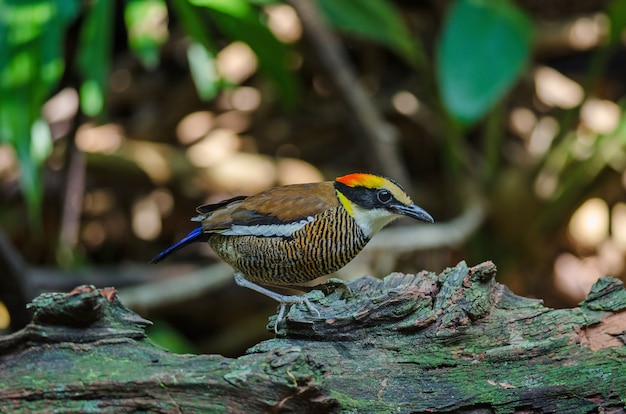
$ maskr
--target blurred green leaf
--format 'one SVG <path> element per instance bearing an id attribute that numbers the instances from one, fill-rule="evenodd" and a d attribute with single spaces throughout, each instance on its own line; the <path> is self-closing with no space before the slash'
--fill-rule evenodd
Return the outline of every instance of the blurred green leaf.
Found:
<path id="1" fill-rule="evenodd" d="M 611 166 L 622 173 L 626 161 L 626 100 L 622 100 L 619 104 L 621 111 L 620 120 L 612 133 L 587 135 L 585 139 L 594 149 L 584 160 L 576 152 L 577 144 L 574 142 L 580 138 L 576 133 L 570 133 L 560 142 L 548 152 L 545 163 L 539 172 L 538 179 L 553 181 L 554 188 L 548 197 L 548 201 L 533 226 L 539 228 L 549 228 L 571 214 L 571 207 L 581 200 L 606 168 Z"/>
<path id="2" fill-rule="evenodd" d="M 216 93 L 222 82 L 217 79 L 211 81 L 212 72 L 200 74 L 197 70 L 205 71 L 210 59 L 219 52 L 210 32 L 210 26 L 202 19 L 203 15 L 200 11 L 205 11 L 211 18 L 219 30 L 230 39 L 244 42 L 253 50 L 258 59 L 260 70 L 272 81 L 286 106 L 292 106 L 300 94 L 300 86 L 294 72 L 290 68 L 290 64 L 294 57 L 294 53 L 291 47 L 278 41 L 264 23 L 261 9 L 251 6 L 252 2 L 245 0 L 192 0 L 188 2 L 184 0 L 171 0 L 172 7 L 188 34 L 205 48 L 206 56 L 197 50 L 188 50 L 188 56 L 197 60 L 189 64 L 193 66 L 192 71 L 197 86 L 202 86 L 204 90 L 198 89 L 199 95 L 204 98 Z M 200 75 L 205 76 L 200 85 Z"/>
<path id="3" fill-rule="evenodd" d="M 530 55 L 532 32 L 531 22 L 518 8 L 508 1 L 500 0 L 458 0 L 451 9 L 445 23 L 438 47 L 436 72 L 438 77 L 440 91 L 444 105 L 453 118 L 464 124 L 469 124 L 479 119 L 507 93 L 522 71 Z"/>
<path id="4" fill-rule="evenodd" d="M 168 38 L 167 21 L 168 14 L 166 2 L 162 0 L 127 0 L 124 11 L 125 23 L 126 23 L 130 47 L 148 69 L 153 69 L 159 64 L 160 48 Z"/>
<path id="5" fill-rule="evenodd" d="M 200 10 L 185 0 L 173 0 L 172 5 L 179 19 L 187 32 L 195 41 L 188 46 L 187 54 L 190 67 L 190 71 L 200 98 L 207 101 L 215 97 L 221 84 L 215 66 L 215 55 L 218 49 L 208 31 L 206 25 L 202 20 Z"/>
<path id="6" fill-rule="evenodd" d="M 610 22 L 609 43 L 614 44 L 620 42 L 622 39 L 622 34 L 626 26 L 626 1 L 622 0 L 612 0 L 607 7 L 606 15 L 608 16 Z"/>
<path id="7" fill-rule="evenodd" d="M 260 5 L 268 5 L 282 3 L 282 1 L 280 0 L 249 0 L 247 1 L 251 4 Z"/>
<path id="8" fill-rule="evenodd" d="M 94 117 L 99 115 L 103 112 L 105 103 L 105 94 L 110 68 L 112 33 L 112 23 L 114 2 L 103 0 L 97 0 L 88 12 L 80 32 L 80 39 L 78 53 L 78 69 L 83 79 L 80 89 L 80 100 L 81 110 L 87 115 Z"/>
<path id="9" fill-rule="evenodd" d="M 39 162 L 43 162 L 50 154 L 52 150 L 52 138 L 50 129 L 47 123 L 42 118 L 38 118 L 33 124 L 31 130 L 31 141 L 30 154 L 33 159 Z"/>
<path id="10" fill-rule="evenodd" d="M 102 85 L 95 79 L 87 79 L 80 85 L 80 102 L 81 110 L 87 115 L 95 117 L 103 111 L 104 107 L 104 91 Z"/>
<path id="11" fill-rule="evenodd" d="M 421 44 L 410 33 L 401 16 L 391 3 L 385 0 L 317 0 L 317 4 L 331 26 L 347 33 L 376 41 L 388 47 L 415 67 L 425 63 L 424 53 Z"/>
<path id="12" fill-rule="evenodd" d="M 190 0 L 190 3 L 194 5 L 207 8 L 239 18 L 244 18 L 251 14 L 252 10 L 248 1 L 246 0 L 230 0 L 226 1 L 222 0 Z"/>
<path id="13" fill-rule="evenodd" d="M 201 44 L 195 42 L 189 45 L 187 52 L 191 74 L 200 98 L 205 101 L 209 101 L 215 97 L 218 91 L 220 84 L 215 65 L 215 57 Z"/>
<path id="14" fill-rule="evenodd" d="M 171 4 L 178 18 L 188 34 L 194 39 L 205 47 L 206 50 L 212 53 L 217 53 L 217 47 L 207 29 L 206 24 L 202 21 L 201 16 L 196 7 L 191 5 L 187 0 L 172 0 Z"/>
<path id="15" fill-rule="evenodd" d="M 260 69 L 273 82 L 281 96 L 282 100 L 288 108 L 294 104 L 299 95 L 299 84 L 294 72 L 289 66 L 293 58 L 293 50 L 288 45 L 281 43 L 261 20 L 259 10 L 250 7 L 245 0 L 234 0 L 232 5 L 223 8 L 219 1 L 197 0 L 198 4 L 204 4 L 220 31 L 233 40 L 238 40 L 248 44 L 257 56 Z M 220 3 L 220 7 L 212 8 L 212 3 Z M 234 13 L 226 12 L 232 8 L 236 9 Z M 244 7 L 241 3 L 246 3 Z"/>
<path id="16" fill-rule="evenodd" d="M 40 109 L 58 82 L 64 70 L 63 42 L 66 28 L 78 14 L 80 3 L 76 0 L 4 0 L 0 5 L 0 141 L 10 143 L 15 150 L 20 164 L 20 181 L 27 203 L 31 225 L 36 228 L 40 220 L 42 193 L 41 166 L 48 155 L 51 147 L 51 139 L 48 127 L 40 118 Z"/>

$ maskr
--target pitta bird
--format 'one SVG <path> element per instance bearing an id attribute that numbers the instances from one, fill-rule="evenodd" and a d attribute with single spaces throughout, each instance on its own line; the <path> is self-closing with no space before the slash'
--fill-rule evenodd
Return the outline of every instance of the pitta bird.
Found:
<path id="1" fill-rule="evenodd" d="M 435 222 L 425 210 L 414 204 L 403 188 L 392 179 L 368 173 L 354 173 L 324 182 L 290 185 L 271 188 L 254 195 L 234 197 L 215 204 L 207 204 L 197 208 L 198 215 L 191 220 L 201 224 L 185 237 L 153 258 L 151 263 L 157 263 L 181 248 L 193 242 L 208 242 L 217 255 L 235 269 L 235 283 L 273 298 L 281 304 L 275 330 L 282 318 L 287 304 L 304 304 L 313 312 L 319 313 L 306 297 L 298 295 L 282 295 L 260 285 L 294 287 L 339 270 L 351 261 L 377 232 L 395 219 L 404 216 L 427 222 Z"/>

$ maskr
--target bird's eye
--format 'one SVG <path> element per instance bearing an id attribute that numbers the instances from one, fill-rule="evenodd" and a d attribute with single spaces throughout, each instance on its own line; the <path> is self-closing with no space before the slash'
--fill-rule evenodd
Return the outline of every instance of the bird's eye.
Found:
<path id="1" fill-rule="evenodd" d="M 377 193 L 377 199 L 382 203 L 387 203 L 393 199 L 392 195 L 390 191 L 386 190 L 382 189 L 384 190 L 379 190 Z"/>

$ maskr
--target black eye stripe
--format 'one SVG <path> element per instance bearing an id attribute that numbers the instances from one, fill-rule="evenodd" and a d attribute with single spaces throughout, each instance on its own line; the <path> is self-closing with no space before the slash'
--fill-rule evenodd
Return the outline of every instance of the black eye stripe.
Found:
<path id="1" fill-rule="evenodd" d="M 370 209 L 382 208 L 387 209 L 392 205 L 398 203 L 393 194 L 389 189 L 381 188 L 378 189 L 361 187 L 351 187 L 342 183 L 336 182 L 334 187 L 338 190 L 347 198 L 352 202 L 363 208 Z"/>

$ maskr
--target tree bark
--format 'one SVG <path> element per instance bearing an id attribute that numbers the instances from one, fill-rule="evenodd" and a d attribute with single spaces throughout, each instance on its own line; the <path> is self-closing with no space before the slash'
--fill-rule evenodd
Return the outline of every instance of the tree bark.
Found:
<path id="1" fill-rule="evenodd" d="M 411 275 L 395 273 L 382 280 L 365 277 L 346 285 L 341 282 L 330 283 L 306 294 L 322 315 L 311 314 L 302 306 L 292 306 L 275 339 L 260 343 L 239 358 L 230 359 L 217 355 L 175 355 L 155 345 L 144 335 L 144 327 L 151 324 L 121 305 L 113 288 L 80 287 L 69 293 L 42 294 L 32 304 L 33 320 L 24 330 L 0 339 L 0 412 L 78 412 L 237 413 L 274 412 L 313 413 L 423 413 L 430 412 L 521 413 L 557 412 L 562 413 L 623 413 L 626 401 L 626 292 L 620 280 L 602 277 L 578 308 L 560 310 L 546 308 L 537 300 L 518 297 L 494 280 L 496 269 L 490 261 L 471 268 L 462 263 L 438 275 L 426 272 Z M 274 315 L 267 326 L 273 329 Z"/>

